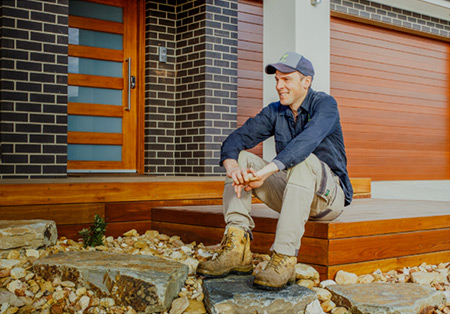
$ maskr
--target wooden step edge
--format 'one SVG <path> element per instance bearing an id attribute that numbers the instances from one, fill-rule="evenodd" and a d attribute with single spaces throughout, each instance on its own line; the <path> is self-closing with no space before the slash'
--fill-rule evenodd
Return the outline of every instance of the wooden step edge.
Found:
<path id="1" fill-rule="evenodd" d="M 371 220 L 352 222 L 339 222 L 331 221 L 329 224 L 329 230 L 328 239 L 339 239 L 357 237 L 362 237 L 380 235 L 387 235 L 397 233 L 411 232 L 443 229 L 450 228 L 450 215 L 436 215 L 434 216 L 411 217 L 405 218 L 401 218 L 378 220 Z"/>
<path id="2" fill-rule="evenodd" d="M 325 276 L 320 280 L 329 279 L 333 279 L 338 271 L 341 270 L 353 273 L 357 275 L 370 274 L 378 269 L 384 272 L 401 269 L 404 267 L 413 267 L 421 265 L 422 263 L 426 263 L 430 265 L 436 265 L 440 263 L 450 261 L 450 250 L 421 254 L 411 255 L 392 258 L 381 259 L 370 261 L 346 264 L 339 265 L 335 265 L 327 267 L 322 265 L 310 265 L 317 269 L 320 273 L 319 269 L 326 269 L 326 273 L 322 272 Z"/>

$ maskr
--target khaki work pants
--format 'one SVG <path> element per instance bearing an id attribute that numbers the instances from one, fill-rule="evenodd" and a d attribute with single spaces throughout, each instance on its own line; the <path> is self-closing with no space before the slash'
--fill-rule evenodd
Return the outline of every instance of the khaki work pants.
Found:
<path id="1" fill-rule="evenodd" d="M 287 170 L 280 171 L 267 178 L 263 186 L 250 192 L 242 191 L 241 198 L 237 198 L 231 179 L 227 178 L 224 189 L 223 200 L 224 217 L 227 227 L 232 226 L 247 230 L 253 229 L 255 225 L 251 215 L 251 203 L 252 193 L 269 207 L 280 213 L 277 225 L 275 241 L 272 246 L 271 250 L 283 255 L 297 256 L 307 220 L 332 220 L 341 214 L 344 208 L 344 194 L 339 182 L 339 178 L 333 173 L 327 165 L 319 160 L 316 155 L 312 154 L 299 164 Z M 242 151 L 239 156 L 238 163 L 243 168 L 252 168 L 258 170 L 264 167 L 268 162 L 250 152 Z"/>

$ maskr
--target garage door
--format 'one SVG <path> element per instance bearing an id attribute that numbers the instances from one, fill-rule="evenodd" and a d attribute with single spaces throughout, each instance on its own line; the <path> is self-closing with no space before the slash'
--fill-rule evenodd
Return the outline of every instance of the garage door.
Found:
<path id="1" fill-rule="evenodd" d="M 435 180 L 450 179 L 450 83 L 449 79 L 450 65 L 450 53 L 449 44 L 445 42 L 340 19 L 331 18 L 331 94 L 338 100 L 347 151 L 350 177 L 370 177 L 374 180 Z"/>

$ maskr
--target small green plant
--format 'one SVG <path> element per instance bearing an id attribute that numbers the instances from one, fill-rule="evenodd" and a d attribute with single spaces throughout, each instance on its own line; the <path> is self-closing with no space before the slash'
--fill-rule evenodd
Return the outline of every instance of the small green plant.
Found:
<path id="1" fill-rule="evenodd" d="M 79 232 L 83 239 L 83 243 L 85 248 L 88 246 L 94 247 L 99 245 L 103 245 L 103 238 L 106 230 L 106 226 L 107 224 L 102 217 L 101 217 L 97 214 L 96 214 L 92 225 L 87 229 L 85 228 Z"/>

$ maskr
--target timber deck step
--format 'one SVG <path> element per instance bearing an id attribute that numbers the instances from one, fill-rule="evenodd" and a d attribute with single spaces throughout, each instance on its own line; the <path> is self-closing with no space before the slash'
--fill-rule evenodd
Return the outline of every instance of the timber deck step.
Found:
<path id="1" fill-rule="evenodd" d="M 165 177 L 143 176 L 112 176 L 94 177 L 87 177 L 72 177 L 60 179 L 0 180 L 0 220 L 31 219 L 47 219 L 56 221 L 59 236 L 75 239 L 79 238 L 79 230 L 90 226 L 96 213 L 104 218 L 108 224 L 107 235 L 118 236 L 131 229 L 135 229 L 139 232 L 144 232 L 152 227 L 151 208 L 161 206 L 200 205 L 221 205 L 225 177 Z M 371 178 L 351 178 L 355 198 L 370 198 L 371 186 Z"/>
<path id="2" fill-rule="evenodd" d="M 339 269 L 361 274 L 378 269 L 385 270 L 424 263 L 450 262 L 450 202 L 370 199 L 356 199 L 336 220 L 329 222 L 308 221 L 299 255 L 299 261 L 314 266 L 319 272 L 322 278 L 332 278 Z M 152 228 L 170 235 L 180 235 L 184 242 L 196 241 L 208 245 L 220 243 L 225 225 L 221 205 L 206 205 L 204 206 L 169 206 L 152 208 Z M 256 226 L 253 232 L 252 252 L 267 253 L 274 239 L 278 214 L 263 204 L 252 204 L 252 213 Z"/>

